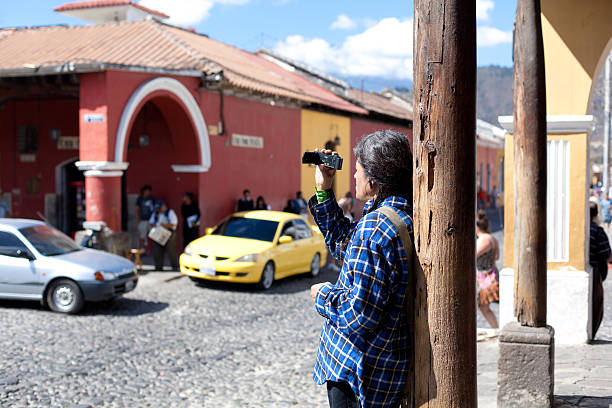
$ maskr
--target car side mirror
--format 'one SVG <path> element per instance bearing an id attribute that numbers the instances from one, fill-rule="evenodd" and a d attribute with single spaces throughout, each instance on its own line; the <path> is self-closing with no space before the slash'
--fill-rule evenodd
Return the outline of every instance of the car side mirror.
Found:
<path id="1" fill-rule="evenodd" d="M 206 228 L 205 231 L 205 235 L 209 235 L 213 232 L 213 228 L 209 227 L 210 228 Z"/>
<path id="2" fill-rule="evenodd" d="M 286 244 L 292 242 L 292 237 L 287 235 L 284 235 L 280 237 L 278 243 L 281 244 Z"/>
<path id="3" fill-rule="evenodd" d="M 16 257 L 23 258 L 30 260 L 34 260 L 36 258 L 28 251 L 24 251 L 20 249 L 16 249 L 14 253 L 15 258 Z"/>

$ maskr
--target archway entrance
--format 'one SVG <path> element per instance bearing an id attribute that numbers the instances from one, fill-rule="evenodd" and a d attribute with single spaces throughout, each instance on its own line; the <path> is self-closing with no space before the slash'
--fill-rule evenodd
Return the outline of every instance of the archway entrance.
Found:
<path id="1" fill-rule="evenodd" d="M 180 248 L 182 234 L 180 210 L 184 192 L 190 192 L 199 197 L 199 173 L 176 172 L 173 168 L 174 163 L 198 163 L 199 148 L 195 134 L 189 118 L 179 104 L 169 96 L 156 96 L 144 103 L 134 119 L 127 141 L 127 160 L 130 164 L 124 176 L 124 219 L 128 224 L 123 226 L 136 237 L 138 219 L 136 215 L 136 201 L 142 186 L 150 184 L 154 197 L 167 203 L 179 216 L 178 243 Z"/>
<path id="2" fill-rule="evenodd" d="M 178 81 L 172 78 L 160 77 L 143 83 L 132 95 L 124 108 L 117 132 L 115 151 L 115 164 L 129 166 L 122 179 L 122 220 L 123 228 L 131 232 L 135 246 L 137 242 L 137 233 L 136 200 L 143 185 L 151 185 L 155 199 L 165 201 L 179 216 L 178 240 L 179 248 L 182 243 L 182 231 L 180 209 L 184 192 L 190 192 L 199 198 L 199 175 L 210 168 L 210 147 L 206 127 L 199 105 L 187 88 Z"/>

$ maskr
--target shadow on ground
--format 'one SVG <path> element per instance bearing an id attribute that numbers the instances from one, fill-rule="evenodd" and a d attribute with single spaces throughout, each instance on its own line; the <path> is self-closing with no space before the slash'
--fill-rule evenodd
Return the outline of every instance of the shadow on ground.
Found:
<path id="1" fill-rule="evenodd" d="M 102 315 L 125 316 L 137 316 L 147 314 L 160 312 L 168 307 L 170 303 L 162 302 L 149 301 L 131 298 L 125 298 L 121 297 L 113 300 L 103 302 L 87 303 L 81 314 L 84 315 Z"/>
<path id="2" fill-rule="evenodd" d="M 554 408 L 586 407 L 591 408 L 598 408 L 600 407 L 605 408 L 609 408 L 612 404 L 612 395 L 610 396 L 598 397 L 577 395 L 573 396 L 555 395 Z"/>
<path id="3" fill-rule="evenodd" d="M 256 285 L 222 282 L 209 281 L 203 280 L 197 281 L 197 286 L 209 289 L 235 292 L 258 293 L 273 295 L 278 294 L 289 294 L 306 291 L 309 291 L 311 286 L 317 283 L 329 281 L 335 283 L 338 277 L 339 269 L 334 265 L 326 265 L 317 277 L 312 277 L 307 273 L 296 275 L 275 281 L 270 289 L 266 291 L 262 291 L 257 289 Z"/>
<path id="4" fill-rule="evenodd" d="M 79 315 L 103 315 L 126 316 L 136 316 L 151 313 L 157 313 L 167 308 L 170 304 L 163 302 L 154 302 L 136 299 L 126 298 L 119 298 L 114 300 L 99 302 L 95 302 L 86 303 Z M 14 300 L 3 300 L 0 300 L 0 308 L 9 309 L 27 309 L 51 312 L 49 309 L 41 305 L 40 301 Z"/>
<path id="5" fill-rule="evenodd" d="M 38 300 L 34 301 L 30 300 L 14 300 L 2 299 L 0 302 L 0 308 L 9 309 L 24 309 L 41 310 L 45 310 L 45 309 Z"/>

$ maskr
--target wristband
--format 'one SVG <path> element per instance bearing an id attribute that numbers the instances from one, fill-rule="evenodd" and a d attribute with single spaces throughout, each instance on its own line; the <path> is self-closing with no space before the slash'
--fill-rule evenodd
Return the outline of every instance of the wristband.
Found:
<path id="1" fill-rule="evenodd" d="M 326 201 L 329 199 L 329 194 L 327 190 L 320 191 L 315 187 L 315 194 L 319 203 Z"/>

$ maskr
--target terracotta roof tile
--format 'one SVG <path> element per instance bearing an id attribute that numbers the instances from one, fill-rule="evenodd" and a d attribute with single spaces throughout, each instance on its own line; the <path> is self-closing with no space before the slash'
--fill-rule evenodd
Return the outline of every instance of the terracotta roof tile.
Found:
<path id="1" fill-rule="evenodd" d="M 406 120 L 413 120 L 413 112 L 395 104 L 388 98 L 381 94 L 363 91 L 352 88 L 349 91 L 348 99 L 358 104 L 367 110 Z"/>
<path id="2" fill-rule="evenodd" d="M 198 70 L 208 74 L 222 71 L 224 79 L 234 86 L 269 95 L 276 95 L 327 106 L 341 110 L 367 115 L 367 111 L 337 96 L 328 90 L 315 84 L 296 74 L 287 71 L 275 64 L 254 54 L 189 31 L 181 29 L 152 20 L 136 22 L 124 22 L 82 26 L 54 26 L 13 30 L 11 35 L 0 36 L 0 71 L 28 67 L 60 66 L 70 63 L 99 63 L 130 67 L 156 68 L 170 70 Z"/>
<path id="3" fill-rule="evenodd" d="M 86 1 L 72 2 L 54 8 L 54 11 L 59 12 L 73 10 L 92 8 L 105 7 L 120 6 L 129 5 L 140 9 L 146 12 L 157 15 L 163 18 L 169 18 L 169 16 L 163 13 L 156 10 L 150 9 L 132 1 L 128 0 L 94 0 L 90 1 Z"/>

